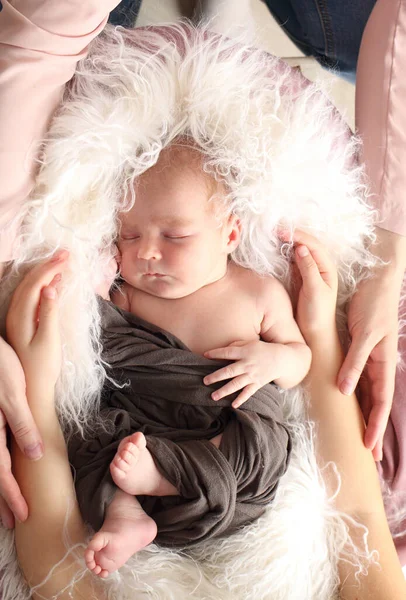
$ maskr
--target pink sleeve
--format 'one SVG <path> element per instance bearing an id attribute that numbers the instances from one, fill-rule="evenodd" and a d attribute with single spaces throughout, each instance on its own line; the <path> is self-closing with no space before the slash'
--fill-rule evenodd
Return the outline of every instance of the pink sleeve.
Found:
<path id="1" fill-rule="evenodd" d="M 0 13 L 0 263 L 11 259 L 13 241 L 19 225 L 15 217 L 22 203 L 32 189 L 34 176 L 33 162 L 38 141 L 45 135 L 51 117 L 61 98 L 64 85 L 73 75 L 77 61 L 85 57 L 88 44 L 104 27 L 110 11 L 118 4 L 120 0 L 2 0 L 3 8 Z"/>
<path id="2" fill-rule="evenodd" d="M 357 70 L 356 97 L 356 125 L 364 143 L 363 156 L 373 196 L 371 200 L 379 211 L 379 226 L 383 228 L 402 235 L 406 235 L 406 0 L 378 0 L 367 24 L 362 41 Z"/>

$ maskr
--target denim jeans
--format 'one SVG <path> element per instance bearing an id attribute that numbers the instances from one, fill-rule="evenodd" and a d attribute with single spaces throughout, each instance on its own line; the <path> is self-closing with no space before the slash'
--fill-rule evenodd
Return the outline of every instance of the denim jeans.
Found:
<path id="1" fill-rule="evenodd" d="M 319 63 L 324 67 L 336 70 L 337 74 L 354 83 L 358 55 L 363 32 L 376 0 L 263 0 L 276 20 L 299 49 L 307 56 L 314 56 Z M 111 14 L 109 20 L 114 24 L 130 27 L 134 24 L 142 0 L 123 0 Z"/>
<path id="2" fill-rule="evenodd" d="M 114 25 L 120 25 L 124 27 L 131 28 L 134 26 L 141 4 L 142 0 L 122 0 L 118 6 L 111 12 L 109 18 L 109 22 Z"/>
<path id="3" fill-rule="evenodd" d="M 322 66 L 336 70 L 337 74 L 355 84 L 355 72 L 362 35 L 370 14 L 377 0 L 263 0 L 276 20 L 296 46 L 307 56 L 314 56 Z"/>

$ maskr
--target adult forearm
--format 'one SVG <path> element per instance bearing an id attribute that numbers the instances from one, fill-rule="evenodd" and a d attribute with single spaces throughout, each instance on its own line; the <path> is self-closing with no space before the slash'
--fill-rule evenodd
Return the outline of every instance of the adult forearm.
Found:
<path id="1" fill-rule="evenodd" d="M 67 550 L 64 543 L 64 531 L 68 535 L 72 545 L 85 542 L 86 530 L 78 508 L 66 447 L 54 407 L 53 390 L 27 389 L 27 395 L 30 406 L 44 443 L 44 454 L 42 459 L 36 462 L 29 461 L 21 452 L 14 442 L 12 449 L 12 456 L 14 473 L 29 507 L 29 516 L 26 522 L 16 524 L 15 540 L 19 561 L 26 578 L 31 586 L 40 584 L 48 575 L 53 566 L 65 557 Z M 38 591 L 43 597 L 50 597 L 66 587 L 81 567 L 73 556 L 69 555 L 55 571 L 50 580 Z M 76 585 L 73 592 L 73 598 L 86 598 L 96 591 L 93 589 L 94 579 L 90 574 Z M 65 599 L 69 598 L 69 591 L 57 598 Z M 99 590 L 95 597 L 103 598 Z"/>
<path id="2" fill-rule="evenodd" d="M 310 397 L 308 406 L 309 416 L 316 424 L 316 450 L 320 467 L 324 466 L 331 461 L 337 466 L 341 479 L 341 486 L 335 502 L 338 509 L 348 514 L 367 527 L 369 531 L 368 542 L 370 550 L 377 549 L 379 553 L 379 566 L 370 566 L 367 577 L 356 580 L 354 568 L 346 563 L 340 563 L 339 568 L 342 585 L 341 596 L 343 600 L 367 599 L 372 600 L 400 600 L 406 596 L 406 585 L 386 519 L 377 472 L 371 451 L 366 449 L 363 442 L 364 422 L 355 395 L 343 396 L 336 385 L 337 375 L 343 359 L 343 353 L 337 336 L 320 335 L 310 343 L 313 355 L 312 365 L 307 380 L 307 385 Z M 337 481 L 330 468 L 323 472 L 330 493 L 336 489 Z M 360 530 L 353 526 L 350 532 L 355 542 L 362 543 Z"/>
<path id="3" fill-rule="evenodd" d="M 273 381 L 283 389 L 289 389 L 297 385 L 302 382 L 309 370 L 311 359 L 311 350 L 306 344 L 298 342 L 293 342 L 286 344 L 281 344 L 279 360 L 281 364 L 281 369 L 282 375 Z"/>
<path id="4" fill-rule="evenodd" d="M 308 410 L 310 419 L 316 423 L 316 447 L 320 462 L 325 464 L 332 461 L 336 464 L 341 474 L 345 474 L 337 500 L 337 508 L 350 513 L 367 512 L 372 508 L 383 507 L 378 477 L 371 451 L 365 448 L 363 441 L 365 425 L 355 394 L 344 396 L 339 390 L 336 383 L 338 373 L 344 357 L 342 349 L 337 335 L 321 335 L 311 343 L 313 358 L 306 384 L 309 394 Z M 336 483 L 333 476 L 330 491 L 334 490 Z"/>

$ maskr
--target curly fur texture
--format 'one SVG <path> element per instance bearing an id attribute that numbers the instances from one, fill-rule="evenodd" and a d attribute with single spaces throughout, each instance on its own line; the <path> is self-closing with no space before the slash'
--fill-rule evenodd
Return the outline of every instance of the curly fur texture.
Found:
<path id="1" fill-rule="evenodd" d="M 80 63 L 44 142 L 36 189 L 24 207 L 24 226 L 20 236 L 18 258 L 9 269 L 0 292 L 3 318 L 12 292 L 26 270 L 61 246 L 70 249 L 70 272 L 66 274 L 60 304 L 64 364 L 57 391 L 58 412 L 67 436 L 73 427 L 86 434 L 97 413 L 99 398 L 105 375 L 100 342 L 100 323 L 94 289 L 106 274 L 114 249 L 118 212 L 131 207 L 136 200 L 136 177 L 156 163 L 162 149 L 185 135 L 204 155 L 205 170 L 227 183 L 229 207 L 242 220 L 242 242 L 232 258 L 238 263 L 263 274 L 279 277 L 289 288 L 291 244 L 280 245 L 275 229 L 280 224 L 289 229 L 305 228 L 328 244 L 340 274 L 339 311 L 342 319 L 344 303 L 375 261 L 367 249 L 373 238 L 373 211 L 368 207 L 362 169 L 355 160 L 360 145 L 323 92 L 281 61 L 257 49 L 185 23 L 129 31 L 110 27 L 92 44 L 87 58 Z M 311 431 L 304 422 L 303 392 L 295 390 L 285 394 L 285 415 L 294 436 L 293 459 L 272 507 L 261 520 L 226 540 L 209 542 L 192 551 L 174 553 L 152 546 L 136 555 L 111 581 L 111 598 L 204 599 L 332 600 L 337 590 L 337 557 L 342 553 L 362 570 L 373 559 L 367 547 L 352 547 L 344 516 L 338 514 L 327 496 L 315 463 Z M 11 550 L 12 535 L 1 530 L 0 567 L 8 567 L 2 583 L 3 600 L 22 600 L 29 595 L 20 587 Z"/>

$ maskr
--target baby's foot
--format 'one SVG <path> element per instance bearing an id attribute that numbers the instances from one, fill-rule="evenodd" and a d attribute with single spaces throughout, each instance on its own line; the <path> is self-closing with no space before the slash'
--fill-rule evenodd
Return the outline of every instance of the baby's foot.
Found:
<path id="1" fill-rule="evenodd" d="M 142 509 L 136 498 L 118 490 L 108 510 L 107 517 L 101 530 L 94 535 L 85 552 L 86 565 L 94 574 L 104 578 L 121 567 L 135 553 L 153 541 L 156 536 L 157 528 L 155 523 Z"/>
<path id="2" fill-rule="evenodd" d="M 141 456 L 144 452 L 148 452 L 146 449 L 146 442 L 145 437 L 141 432 L 137 432 L 122 440 L 119 446 L 116 454 L 110 466 L 110 471 L 113 479 L 118 487 L 129 494 L 142 494 L 142 490 L 140 487 L 140 480 L 145 478 L 146 473 L 142 467 L 143 465 L 139 464 Z"/>

